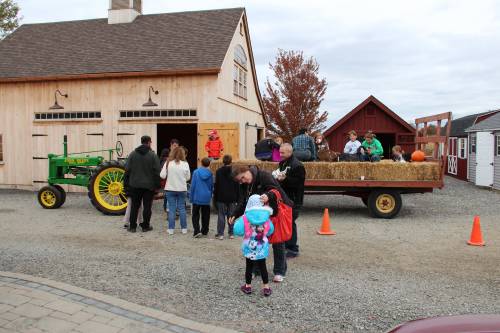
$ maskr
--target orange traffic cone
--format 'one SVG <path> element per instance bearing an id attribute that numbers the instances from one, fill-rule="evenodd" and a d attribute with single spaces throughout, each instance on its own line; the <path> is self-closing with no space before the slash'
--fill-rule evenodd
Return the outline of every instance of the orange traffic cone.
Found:
<path id="1" fill-rule="evenodd" d="M 481 231 L 480 226 L 480 220 L 479 216 L 475 216 L 474 218 L 472 230 L 470 239 L 467 243 L 470 245 L 479 246 L 483 246 L 486 244 L 483 240 Z"/>
<path id="2" fill-rule="evenodd" d="M 325 208 L 323 218 L 322 224 L 320 230 L 317 231 L 318 234 L 323 235 L 335 235 L 336 233 L 335 231 L 331 230 L 330 226 L 330 222 L 329 213 L 327 208 Z"/>

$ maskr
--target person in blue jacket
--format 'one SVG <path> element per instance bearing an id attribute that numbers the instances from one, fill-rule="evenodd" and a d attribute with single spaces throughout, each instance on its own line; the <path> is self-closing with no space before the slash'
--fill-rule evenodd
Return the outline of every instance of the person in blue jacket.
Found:
<path id="1" fill-rule="evenodd" d="M 193 205 L 192 210 L 193 238 L 199 238 L 208 234 L 209 230 L 210 206 L 213 189 L 213 176 L 211 172 L 208 168 L 210 164 L 210 158 L 203 158 L 201 162 L 202 166 L 196 169 L 193 174 L 190 189 L 190 200 Z M 200 218 L 200 210 L 201 212 L 201 231 L 199 222 Z"/>

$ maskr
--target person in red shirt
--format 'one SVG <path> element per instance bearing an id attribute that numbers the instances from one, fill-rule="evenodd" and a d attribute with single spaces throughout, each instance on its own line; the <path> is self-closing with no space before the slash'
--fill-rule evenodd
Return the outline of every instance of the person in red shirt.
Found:
<path id="1" fill-rule="evenodd" d="M 218 135 L 217 130 L 213 129 L 209 131 L 209 139 L 206 143 L 205 145 L 205 149 L 208 154 L 208 158 L 212 160 L 216 160 L 220 159 L 221 155 L 221 153 L 224 149 L 223 144 Z"/>

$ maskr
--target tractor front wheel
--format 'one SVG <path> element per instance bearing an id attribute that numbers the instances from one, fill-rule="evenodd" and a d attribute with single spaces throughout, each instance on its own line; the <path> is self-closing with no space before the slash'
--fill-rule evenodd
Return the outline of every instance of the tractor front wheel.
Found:
<path id="1" fill-rule="evenodd" d="M 63 195 L 57 187 L 50 185 L 42 187 L 39 191 L 37 195 L 38 201 L 41 206 L 46 209 L 56 209 L 60 207 L 64 203 L 63 199 Z"/>
<path id="2" fill-rule="evenodd" d="M 88 188 L 88 194 L 92 204 L 101 212 L 107 215 L 122 215 L 125 213 L 127 205 L 127 198 L 124 191 L 124 187 L 123 183 L 125 174 L 125 169 L 123 164 L 117 161 L 109 161 L 100 165 L 93 171 Z"/>

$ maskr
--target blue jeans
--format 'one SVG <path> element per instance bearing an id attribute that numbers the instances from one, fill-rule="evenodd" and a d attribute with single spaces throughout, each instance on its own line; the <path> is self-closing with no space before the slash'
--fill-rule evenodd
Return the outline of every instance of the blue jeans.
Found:
<path id="1" fill-rule="evenodd" d="M 185 204 L 186 202 L 186 192 L 166 191 L 167 198 L 169 211 L 168 216 L 168 229 L 175 229 L 175 223 L 176 211 L 178 211 L 180 216 L 180 223 L 182 229 L 187 229 L 186 212 Z"/>
<path id="2" fill-rule="evenodd" d="M 372 155 L 364 154 L 366 155 L 361 155 L 362 159 L 362 161 L 379 162 L 381 159 L 379 155 Z"/>

